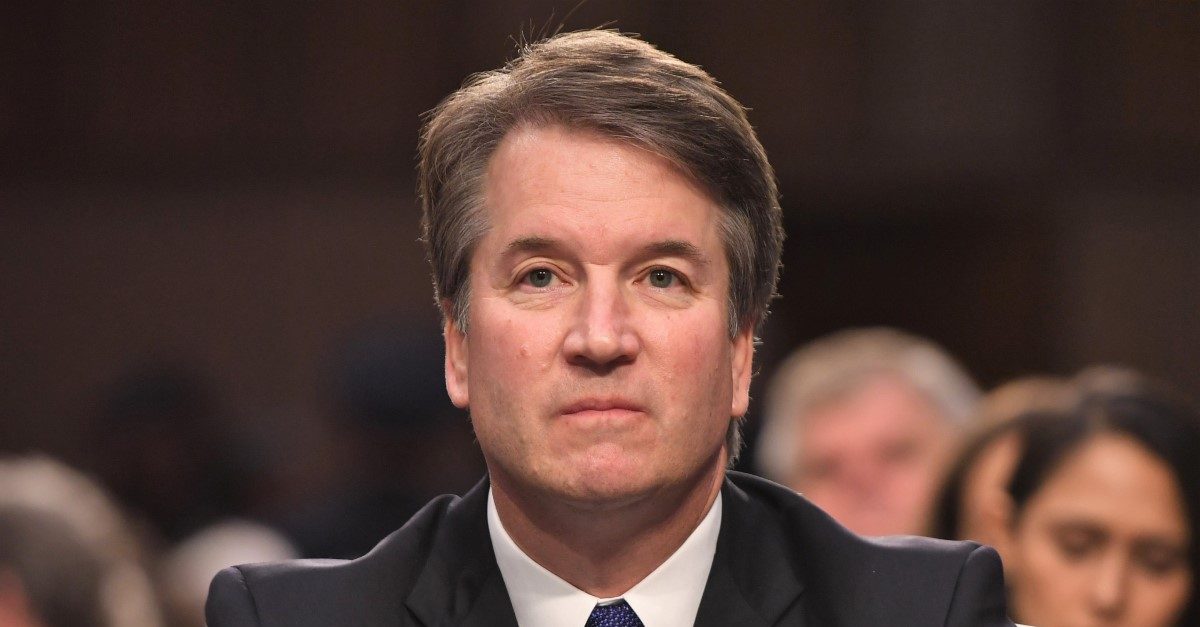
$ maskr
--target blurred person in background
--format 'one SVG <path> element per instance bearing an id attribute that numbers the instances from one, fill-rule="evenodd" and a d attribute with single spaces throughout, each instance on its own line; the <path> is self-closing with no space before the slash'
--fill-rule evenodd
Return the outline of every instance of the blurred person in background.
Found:
<path id="1" fill-rule="evenodd" d="M 275 561 L 301 557 L 292 543 L 272 528 L 246 520 L 227 519 L 199 531 L 170 549 L 162 558 L 158 570 L 161 582 L 159 587 L 162 592 L 164 608 L 173 627 L 201 627 L 205 626 L 204 605 L 210 581 L 217 572 L 233 564 Z"/>
<path id="2" fill-rule="evenodd" d="M 313 489 L 298 491 L 283 503 L 275 504 L 266 517 L 295 541 L 304 557 L 349 559 L 362 555 L 434 497 L 447 493 L 462 493 L 475 484 L 484 470 L 466 414 L 451 405 L 445 394 L 442 345 L 436 323 L 425 325 L 390 317 L 366 323 L 351 330 L 326 359 L 325 372 L 332 416 L 321 423 L 320 445 L 327 463 Z"/>
<path id="3" fill-rule="evenodd" d="M 1012 514 L 1008 526 L 1006 565 L 1012 612 L 1017 620 L 1042 627 L 1158 627 L 1199 625 L 1197 576 L 1200 565 L 1196 545 L 1200 524 L 1200 422 L 1195 407 L 1123 370 L 1092 369 L 1076 379 L 1078 400 L 1068 409 L 1035 411 L 1022 420 L 1020 454 L 1008 485 Z"/>
<path id="4" fill-rule="evenodd" d="M 169 545 L 214 522 L 244 509 L 243 493 L 250 484 L 245 455 L 221 422 L 217 403 L 204 378 L 187 367 L 163 360 L 132 367 L 118 378 L 103 394 L 102 405 L 92 426 L 94 472 L 114 494 L 149 540 Z"/>
<path id="5" fill-rule="evenodd" d="M 1005 528 L 1011 515 L 1007 486 L 1020 452 L 1021 433 L 1027 413 L 1065 407 L 1071 402 L 1073 387 L 1067 379 L 1045 376 L 1029 376 L 1008 382 L 987 393 L 981 401 L 974 429 L 967 435 L 934 502 L 929 535 L 946 539 L 971 540 L 996 547 L 1003 559 L 1007 553 Z"/>
<path id="6" fill-rule="evenodd" d="M 159 627 L 162 623 L 161 612 L 142 561 L 143 556 L 120 511 L 97 484 L 75 470 L 47 458 L 31 457 L 0 459 L 0 624 L 9 627 Z"/>
<path id="7" fill-rule="evenodd" d="M 759 441 L 758 461 L 761 474 L 800 492 L 852 530 L 863 535 L 921 534 L 928 528 L 926 518 L 945 465 L 975 409 L 980 393 L 970 376 L 946 352 L 927 340 L 885 327 L 842 331 L 800 348 L 784 361 L 767 386 L 765 415 Z"/>

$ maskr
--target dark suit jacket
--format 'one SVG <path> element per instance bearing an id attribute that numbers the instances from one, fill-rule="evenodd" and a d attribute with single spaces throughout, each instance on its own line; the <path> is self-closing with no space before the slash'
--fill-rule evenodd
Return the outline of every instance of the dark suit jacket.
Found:
<path id="1" fill-rule="evenodd" d="M 753 476 L 730 472 L 723 488 L 723 517 L 716 552 L 695 625 L 705 627 L 766 626 L 937 626 L 992 627 L 1008 626 L 1000 561 L 994 550 L 974 544 L 915 538 L 868 540 L 852 534 L 796 493 Z M 443 496 L 433 501 L 368 554 L 353 561 L 311 560 L 232 567 L 219 572 L 212 584 L 206 610 L 209 627 L 363 625 L 516 627 L 514 615 L 492 548 L 486 522 L 487 481 L 483 481 L 462 498 Z"/>

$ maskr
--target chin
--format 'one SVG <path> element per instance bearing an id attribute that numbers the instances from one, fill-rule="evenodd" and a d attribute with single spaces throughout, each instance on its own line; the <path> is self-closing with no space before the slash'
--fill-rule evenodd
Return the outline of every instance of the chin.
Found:
<path id="1" fill-rule="evenodd" d="M 645 466 L 633 467 L 622 465 L 614 465 L 610 467 L 596 468 L 576 468 L 572 475 L 561 477 L 565 480 L 557 486 L 559 496 L 583 506 L 599 508 L 618 507 L 632 503 L 652 495 L 656 492 L 661 481 L 657 481 L 655 477 L 645 472 Z"/>

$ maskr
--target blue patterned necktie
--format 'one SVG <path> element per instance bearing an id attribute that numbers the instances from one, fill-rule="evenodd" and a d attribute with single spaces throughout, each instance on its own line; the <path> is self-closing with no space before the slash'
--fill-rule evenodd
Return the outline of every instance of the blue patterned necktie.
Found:
<path id="1" fill-rule="evenodd" d="M 642 622 L 626 601 L 622 600 L 609 605 L 598 605 L 594 608 L 584 627 L 644 627 Z"/>

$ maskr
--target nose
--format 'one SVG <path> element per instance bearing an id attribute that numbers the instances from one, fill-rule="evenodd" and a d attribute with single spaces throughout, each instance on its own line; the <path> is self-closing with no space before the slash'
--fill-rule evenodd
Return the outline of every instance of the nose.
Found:
<path id="1" fill-rule="evenodd" d="M 868 454 L 861 454 L 847 457 L 843 462 L 840 477 L 841 489 L 861 503 L 870 502 L 873 506 L 881 495 L 888 491 L 887 476 L 882 470 L 879 463 Z"/>
<path id="2" fill-rule="evenodd" d="M 603 373 L 610 371 L 620 365 L 632 363 L 641 349 L 641 340 L 631 324 L 630 305 L 619 283 L 615 280 L 594 279 L 589 281 L 582 293 L 572 326 L 564 341 L 564 352 L 569 363 Z"/>
<path id="3" fill-rule="evenodd" d="M 1129 566 L 1128 561 L 1118 555 L 1107 555 L 1098 563 L 1091 582 L 1089 593 L 1089 600 L 1095 617 L 1110 620 L 1114 620 L 1120 617 L 1124 612 L 1128 595 Z"/>

